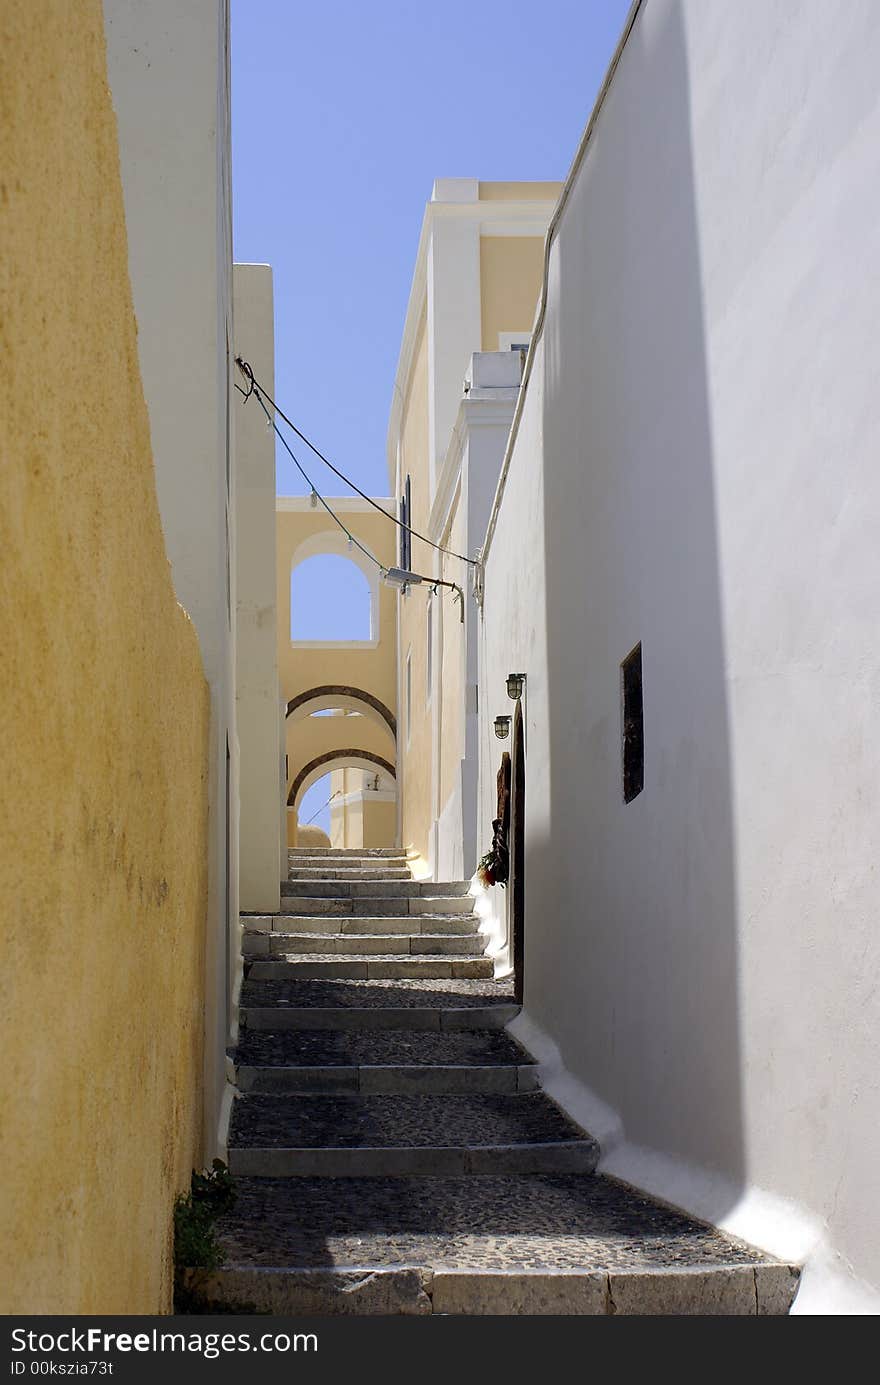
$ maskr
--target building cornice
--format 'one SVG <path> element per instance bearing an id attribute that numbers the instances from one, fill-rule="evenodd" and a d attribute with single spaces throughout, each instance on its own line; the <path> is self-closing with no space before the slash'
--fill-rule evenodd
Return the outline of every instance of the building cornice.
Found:
<path id="1" fill-rule="evenodd" d="M 461 399 L 450 441 L 438 478 L 428 521 L 428 538 L 439 543 L 446 526 L 452 502 L 461 473 L 461 464 L 468 433 L 479 428 L 506 425 L 510 428 L 519 394 L 518 387 L 473 388 Z"/>
<path id="2" fill-rule="evenodd" d="M 427 301 L 427 262 L 432 229 L 435 220 L 463 220 L 478 221 L 480 237 L 544 236 L 556 207 L 556 200 L 496 200 L 450 201 L 431 201 L 427 203 L 422 222 L 414 270 L 393 386 L 386 446 L 389 483 L 396 487 L 396 457 L 402 414 L 409 384 L 418 333 Z"/>
<path id="3" fill-rule="evenodd" d="M 396 789 L 386 790 L 362 789 L 337 797 L 330 806 L 331 814 L 335 807 L 361 805 L 365 803 L 386 802 L 396 802 L 397 794 Z"/>

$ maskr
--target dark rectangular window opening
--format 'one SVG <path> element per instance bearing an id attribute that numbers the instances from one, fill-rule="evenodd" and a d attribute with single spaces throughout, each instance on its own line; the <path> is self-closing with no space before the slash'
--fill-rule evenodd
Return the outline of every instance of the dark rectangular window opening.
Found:
<path id="1" fill-rule="evenodd" d="M 642 674 L 642 648 L 640 642 L 621 663 L 622 725 L 622 769 L 624 802 L 628 803 L 641 793 L 644 786 L 644 730 Z"/>
<path id="2" fill-rule="evenodd" d="M 399 517 L 402 526 L 399 530 L 399 565 L 405 571 L 409 571 L 411 562 L 411 532 L 412 518 L 411 477 L 408 473 L 405 481 L 404 492 L 399 501 Z"/>

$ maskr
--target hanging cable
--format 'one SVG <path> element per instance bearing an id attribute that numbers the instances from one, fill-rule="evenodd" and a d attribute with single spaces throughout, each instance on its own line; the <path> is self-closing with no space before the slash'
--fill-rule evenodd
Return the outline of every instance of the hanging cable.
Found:
<path id="1" fill-rule="evenodd" d="M 340 791 L 338 790 L 333 792 L 330 797 L 308 820 L 303 826 L 311 825 L 315 818 L 326 808 L 340 795 Z"/>
<path id="2" fill-rule="evenodd" d="M 308 486 L 311 494 L 323 507 L 345 534 L 349 544 L 355 546 L 373 563 L 378 567 L 382 574 L 386 571 L 384 565 L 352 534 L 318 491 L 293 452 L 268 410 L 259 388 L 255 387 L 252 392 L 260 404 L 269 423 Z"/>
<path id="3" fill-rule="evenodd" d="M 263 395 L 275 411 L 310 450 L 340 479 L 381 514 L 392 521 L 399 528 L 424 542 L 441 554 L 458 559 L 471 566 L 478 566 L 477 561 L 449 549 L 443 547 L 403 522 L 387 511 L 336 467 L 297 427 L 280 408 L 256 378 L 250 365 L 237 355 L 234 360 L 250 385 L 247 392 L 236 386 L 247 399 L 253 393 L 259 398 Z"/>
<path id="4" fill-rule="evenodd" d="M 258 400 L 267 420 L 267 425 L 271 426 L 309 488 L 312 508 L 319 502 L 346 536 L 349 548 L 356 546 L 379 570 L 384 580 L 397 573 L 413 582 L 424 583 L 435 588 L 442 586 L 450 588 L 460 604 L 460 618 L 464 623 L 464 593 L 460 584 L 441 578 L 429 578 L 419 574 L 403 573 L 399 570 L 386 568 L 351 532 L 316 488 L 271 415 L 258 385 L 252 382 L 252 388 L 246 391 L 236 384 L 235 388 L 247 400 L 252 394 Z M 394 585 L 406 585 L 397 581 Z"/>

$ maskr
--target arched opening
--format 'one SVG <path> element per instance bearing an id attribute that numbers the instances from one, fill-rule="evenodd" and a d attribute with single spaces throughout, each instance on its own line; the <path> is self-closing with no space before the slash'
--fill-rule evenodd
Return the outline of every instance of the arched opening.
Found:
<path id="1" fill-rule="evenodd" d="M 290 638 L 293 643 L 370 643 L 377 639 L 374 593 L 372 585 L 359 563 L 339 553 L 318 553 L 304 558 L 291 572 L 290 606 Z"/>
<path id="2" fill-rule="evenodd" d="M 306 826 L 316 827 L 325 832 L 330 841 L 331 821 L 331 806 L 339 796 L 339 789 L 333 787 L 331 773 L 326 773 L 303 792 L 298 807 L 298 826 L 299 830 Z"/>
<path id="3" fill-rule="evenodd" d="M 297 771 L 291 783 L 288 795 L 288 806 L 298 806 L 301 797 L 312 784 L 330 769 L 351 767 L 362 768 L 372 775 L 377 771 L 393 780 L 397 779 L 395 766 L 382 756 L 357 748 L 347 748 L 331 751 L 316 757 Z"/>
<path id="4" fill-rule="evenodd" d="M 387 726 L 392 735 L 396 737 L 396 719 L 389 707 L 374 695 L 350 685 L 320 685 L 308 689 L 294 697 L 287 703 L 286 716 L 295 720 L 308 716 L 334 712 L 341 709 L 351 712 L 359 712 L 381 721 Z"/>
<path id="5" fill-rule="evenodd" d="M 331 845 L 337 847 L 379 847 L 395 845 L 396 839 L 396 791 L 394 766 L 382 757 L 362 749 L 350 748 L 316 757 L 296 773 L 288 793 L 288 809 L 295 831 L 289 842 L 296 845 L 304 828 L 319 829 L 326 834 Z"/>

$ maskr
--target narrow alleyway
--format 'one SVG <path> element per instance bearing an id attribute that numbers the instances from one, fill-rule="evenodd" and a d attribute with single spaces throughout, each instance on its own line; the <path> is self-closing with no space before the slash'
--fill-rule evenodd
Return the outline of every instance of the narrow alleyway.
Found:
<path id="1" fill-rule="evenodd" d="M 241 1044 L 233 1056 L 239 1093 L 232 1117 L 229 1159 L 238 1187 L 237 1205 L 220 1226 L 226 1261 L 221 1271 L 192 1277 L 201 1302 L 237 1312 L 271 1311 L 290 1314 L 787 1313 L 797 1282 L 795 1272 L 606 1176 L 595 1175 L 598 1145 L 540 1091 L 535 1063 L 503 1028 L 517 1013 L 511 982 L 493 980 L 465 884 L 413 881 L 404 854 L 394 851 L 292 851 L 279 916 L 245 916 Z"/>

